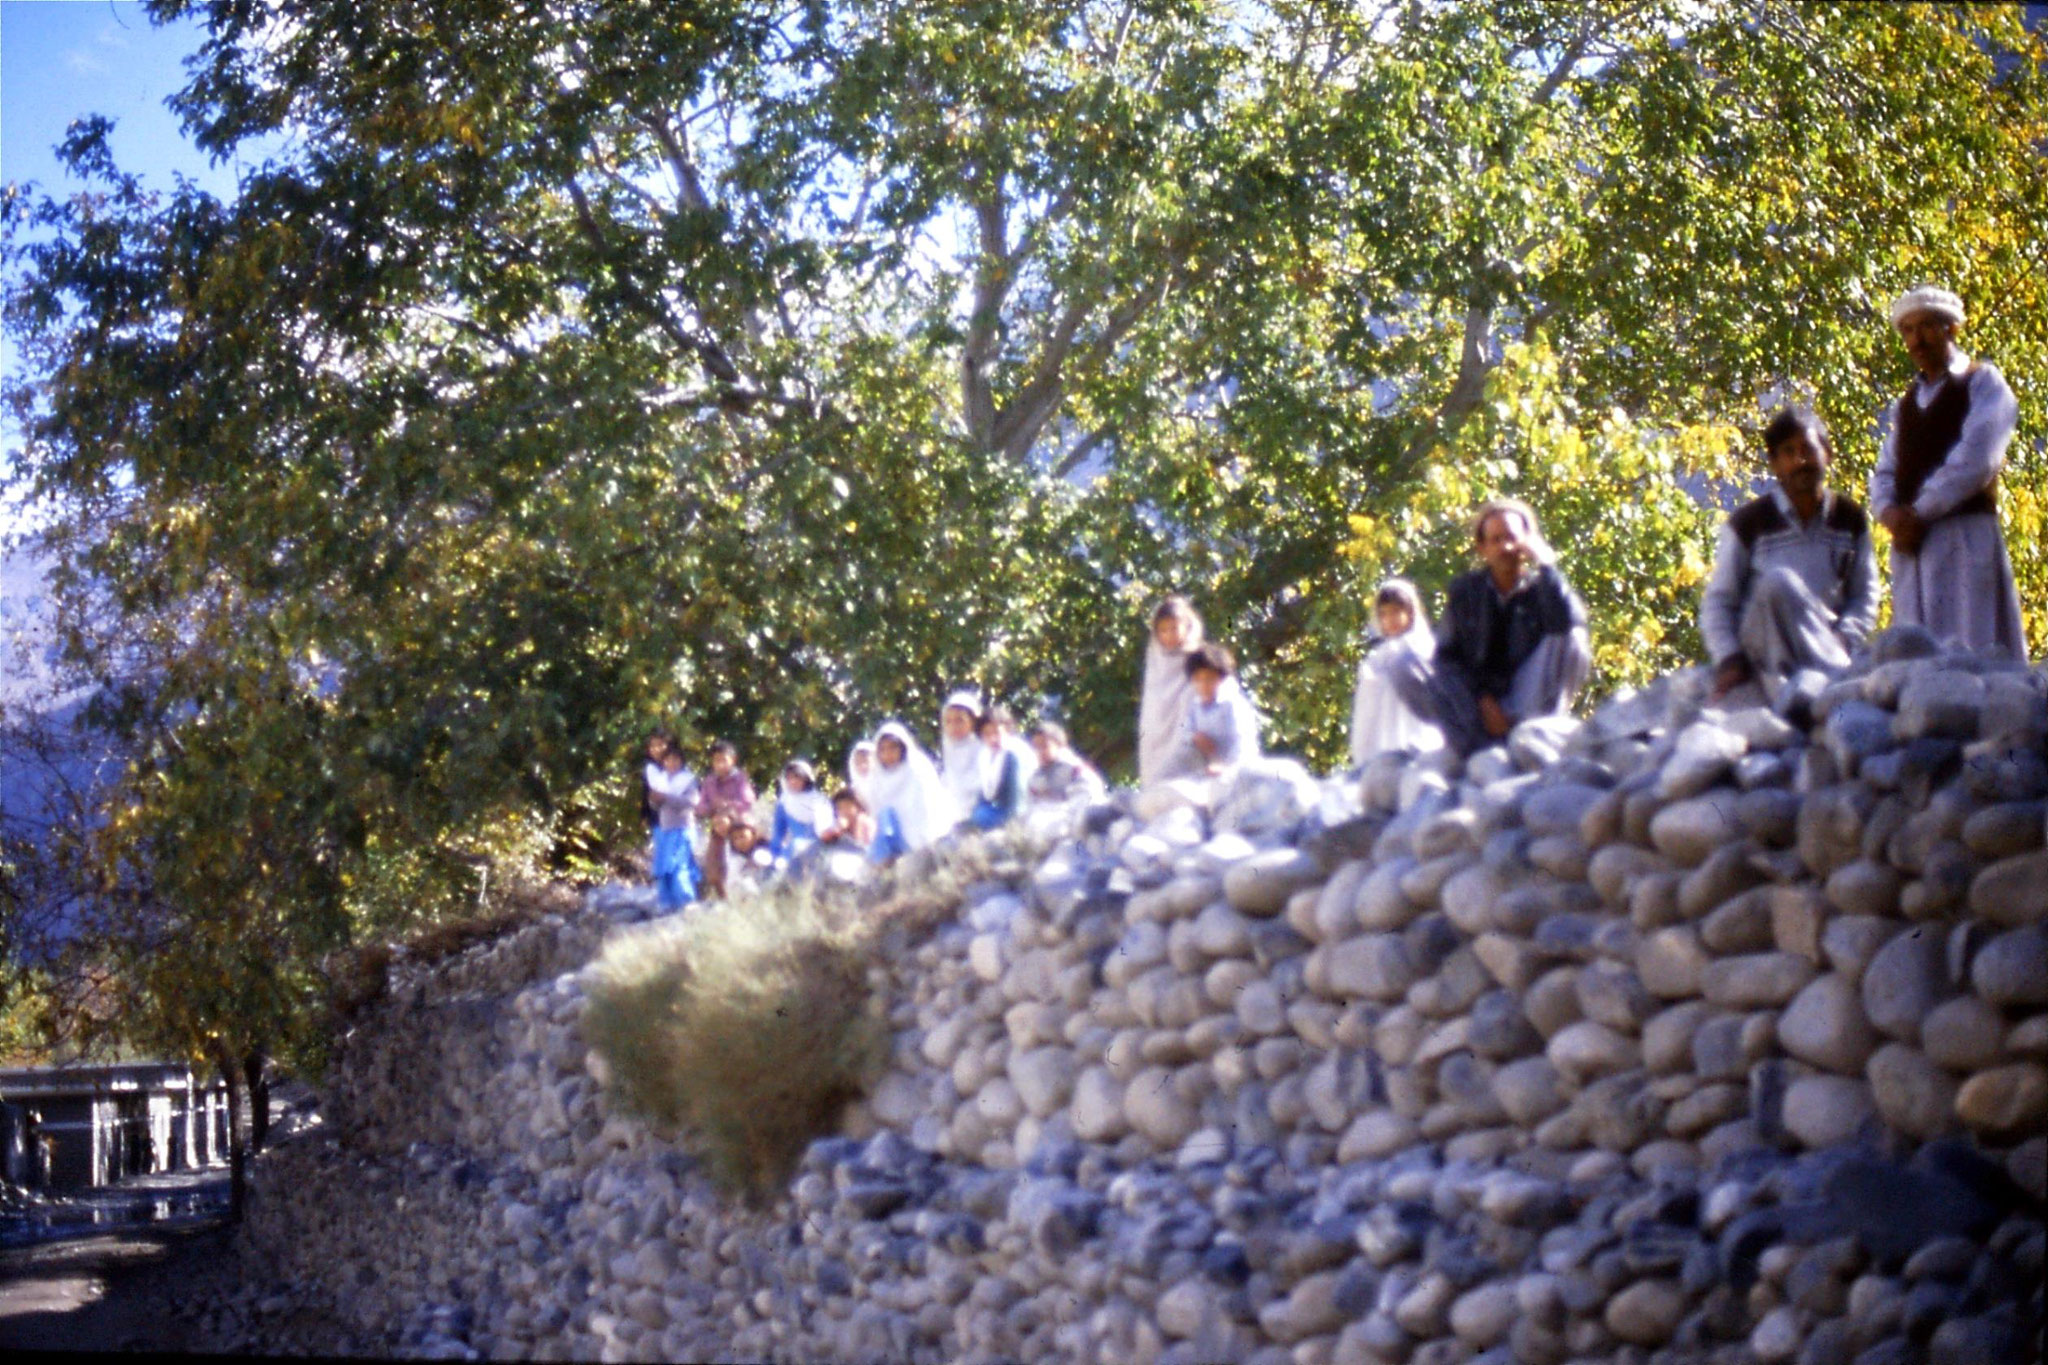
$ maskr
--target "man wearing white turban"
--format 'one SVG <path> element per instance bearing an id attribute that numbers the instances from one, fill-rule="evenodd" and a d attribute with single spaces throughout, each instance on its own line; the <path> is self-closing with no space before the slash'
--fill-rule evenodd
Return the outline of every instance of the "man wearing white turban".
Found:
<path id="1" fill-rule="evenodd" d="M 2023 660 L 2027 655 L 2018 596 L 1996 509 L 1997 480 L 2017 423 L 2017 400 L 1993 364 L 1972 359 L 1954 344 L 1965 314 L 1961 300 L 1948 290 L 1922 285 L 1899 297 L 1890 318 L 1919 374 L 1891 409 L 1889 425 L 1869 487 L 1871 513 L 1892 532 L 1891 573 L 1894 623 L 1921 625 L 1942 640 Z"/>

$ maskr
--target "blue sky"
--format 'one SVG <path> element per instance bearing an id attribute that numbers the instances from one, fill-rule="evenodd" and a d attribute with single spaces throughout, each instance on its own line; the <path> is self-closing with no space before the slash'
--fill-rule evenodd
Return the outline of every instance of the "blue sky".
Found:
<path id="1" fill-rule="evenodd" d="M 164 101 L 185 84 L 184 59 L 200 47 L 204 30 L 188 20 L 160 27 L 152 25 L 141 4 L 108 0 L 0 0 L 0 182 L 35 182 L 43 191 L 61 196 L 83 187 L 65 173 L 53 153 L 71 121 L 94 112 L 115 121 L 111 145 L 118 163 L 153 187 L 169 189 L 175 173 L 185 173 L 215 195 L 232 195 L 238 170 L 232 163 L 215 168 L 186 138 Z M 19 509 L 0 502 L 0 540 L 22 524 Z M 19 439 L 9 424 L 0 423 L 0 461 L 10 462 Z M 13 379 L 13 348 L 0 339 L 0 372 Z"/>
<path id="2" fill-rule="evenodd" d="M 183 60 L 201 45 L 204 30 L 188 20 L 161 27 L 152 25 L 139 3 L 116 3 L 111 0 L 0 0 L 0 181 L 34 181 L 55 192 L 78 185 L 62 175 L 53 151 L 71 121 L 89 113 L 103 113 L 117 123 L 112 145 L 119 164 L 142 175 L 148 183 L 168 188 L 173 170 L 189 174 L 217 195 L 232 193 L 234 167 L 210 168 L 204 155 L 183 138 L 177 120 L 163 102 L 185 83 Z"/>

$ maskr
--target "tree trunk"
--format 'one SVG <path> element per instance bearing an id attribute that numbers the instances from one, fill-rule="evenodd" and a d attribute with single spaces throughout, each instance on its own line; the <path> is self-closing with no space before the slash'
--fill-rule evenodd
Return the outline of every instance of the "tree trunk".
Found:
<path id="1" fill-rule="evenodd" d="M 229 1224 L 240 1224 L 246 1205 L 248 1131 L 245 1106 L 246 1094 L 245 1072 L 223 1045 L 218 1062 L 228 1090 L 229 1124 L 230 1203 L 228 1218 Z"/>
<path id="2" fill-rule="evenodd" d="M 270 1119 L 267 1068 L 267 1059 L 260 1049 L 249 1054 L 244 1063 L 250 1112 L 250 1152 L 259 1152 L 265 1148 Z"/>

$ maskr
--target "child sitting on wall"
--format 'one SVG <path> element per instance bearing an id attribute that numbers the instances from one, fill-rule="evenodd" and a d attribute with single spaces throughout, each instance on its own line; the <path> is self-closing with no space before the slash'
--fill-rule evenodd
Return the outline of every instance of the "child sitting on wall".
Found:
<path id="1" fill-rule="evenodd" d="M 1375 595 L 1375 621 L 1379 638 L 1361 658 L 1354 695 L 1351 728 L 1351 757 L 1354 768 L 1361 768 L 1378 753 L 1403 749 L 1420 753 L 1442 749 L 1445 742 L 1440 728 L 1416 713 L 1400 692 L 1410 672 L 1406 661 L 1412 657 L 1427 661 L 1434 653 L 1434 639 L 1416 587 L 1406 579 L 1392 578 L 1382 584 Z"/>
<path id="2" fill-rule="evenodd" d="M 1101 774 L 1071 747 L 1064 727 L 1055 722 L 1045 720 L 1033 728 L 1029 738 L 1038 763 L 1027 781 L 1027 795 L 1033 807 L 1060 805 L 1072 800 L 1096 801 L 1104 795 L 1106 788 Z"/>
<path id="3" fill-rule="evenodd" d="M 798 758 L 787 763 L 781 776 L 768 847 L 775 864 L 786 865 L 809 849 L 834 822 L 833 804 L 816 788 L 815 770 L 808 761 Z"/>
<path id="4" fill-rule="evenodd" d="M 660 906 L 671 911 L 682 907 L 696 898 L 699 873 L 691 843 L 692 824 L 698 798 L 698 779 L 686 768 L 681 748 L 672 743 L 663 751 L 659 768 L 647 773 L 648 795 L 656 810 L 652 870 Z"/>
<path id="5" fill-rule="evenodd" d="M 711 747 L 711 773 L 701 781 L 697 812 L 706 822 L 708 834 L 704 871 L 706 894 L 711 897 L 723 897 L 727 847 L 731 826 L 750 812 L 756 798 L 750 779 L 738 766 L 736 746 L 726 740 L 718 740 Z"/>
<path id="6" fill-rule="evenodd" d="M 1036 766 L 1036 757 L 1016 736 L 1014 718 L 1006 707 L 999 704 L 990 707 L 978 720 L 979 736 L 985 748 L 982 760 L 980 795 L 970 816 L 975 827 L 985 830 L 993 829 L 1013 819 L 1022 806 L 1027 769 Z"/>
<path id="7" fill-rule="evenodd" d="M 741 892 L 757 894 L 773 875 L 773 857 L 761 839 L 758 827 L 742 816 L 731 823 L 727 832 L 728 843 L 725 888 L 728 897 Z"/>
<path id="8" fill-rule="evenodd" d="M 1183 725 L 1183 742 L 1186 758 L 1196 770 L 1212 778 L 1228 775 L 1244 762 L 1259 756 L 1257 720 L 1235 676 L 1234 658 L 1222 645 L 1207 641 L 1189 654 L 1185 670 L 1195 695 L 1189 703 Z"/>

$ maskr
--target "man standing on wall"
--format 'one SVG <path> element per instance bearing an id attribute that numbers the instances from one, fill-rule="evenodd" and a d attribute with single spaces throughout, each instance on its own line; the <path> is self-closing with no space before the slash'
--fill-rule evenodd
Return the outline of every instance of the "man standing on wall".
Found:
<path id="1" fill-rule="evenodd" d="M 1891 408 L 1890 425 L 1869 484 L 1871 514 L 1892 533 L 1891 572 L 1894 623 L 1922 625 L 1941 640 L 2024 660 L 2027 656 L 2017 590 L 1996 510 L 1996 482 L 2017 423 L 2016 398 L 1995 367 L 1965 355 L 1954 342 L 1965 315 L 1959 297 L 1948 291 L 1923 284 L 1899 297 L 1890 316 L 1919 375 Z"/>
<path id="2" fill-rule="evenodd" d="M 1397 692 L 1415 715 L 1438 725 L 1461 758 L 1503 737 L 1522 720 L 1563 713 L 1591 670 L 1586 608 L 1558 570 L 1529 505 L 1515 499 L 1497 499 L 1482 506 L 1473 523 L 1474 546 L 1483 566 L 1452 581 L 1433 659 L 1409 656 L 1394 679 Z"/>

